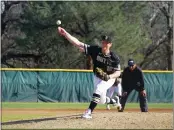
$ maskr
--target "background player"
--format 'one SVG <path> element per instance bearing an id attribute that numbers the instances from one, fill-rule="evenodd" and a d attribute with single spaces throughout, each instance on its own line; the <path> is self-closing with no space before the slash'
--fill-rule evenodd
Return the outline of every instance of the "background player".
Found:
<path id="1" fill-rule="evenodd" d="M 111 45 L 112 47 L 111 38 L 108 36 L 102 36 L 102 42 L 101 47 L 97 46 L 91 46 L 87 44 L 85 44 L 69 34 L 66 30 L 58 26 L 58 31 L 60 35 L 64 36 L 68 41 L 77 47 L 83 52 L 86 54 L 91 56 L 93 61 L 94 82 L 94 91 L 92 99 L 88 108 L 83 115 L 82 118 L 92 118 L 91 114 L 99 102 L 103 104 L 106 103 L 106 95 L 107 89 L 111 87 L 114 83 L 116 78 L 120 76 L 120 61 L 119 57 L 112 52 L 110 51 Z"/>
<path id="2" fill-rule="evenodd" d="M 107 98 L 106 96 L 107 100 L 106 105 L 106 109 L 110 110 L 110 104 L 113 104 L 113 106 L 116 106 L 119 111 L 121 108 L 120 99 L 122 95 L 122 89 L 121 82 L 121 78 L 116 78 L 115 82 L 112 87 L 107 90 Z"/>

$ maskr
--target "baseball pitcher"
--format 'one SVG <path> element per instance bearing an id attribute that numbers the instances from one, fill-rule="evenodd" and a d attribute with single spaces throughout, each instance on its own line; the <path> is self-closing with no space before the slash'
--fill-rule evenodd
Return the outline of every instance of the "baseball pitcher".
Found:
<path id="1" fill-rule="evenodd" d="M 116 78 L 120 76 L 120 60 L 118 56 L 113 53 L 110 49 L 112 45 L 110 37 L 105 35 L 101 37 L 101 46 L 102 47 L 89 45 L 82 42 L 81 42 L 77 39 L 71 35 L 64 29 L 62 27 L 58 27 L 58 33 L 63 36 L 71 43 L 77 47 L 83 52 L 87 55 L 90 55 L 93 61 L 94 82 L 94 91 L 92 99 L 88 108 L 82 116 L 82 118 L 89 119 L 93 117 L 91 115 L 98 103 L 102 103 L 102 104 L 106 103 L 106 95 L 107 89 L 111 87 L 114 83 Z"/>

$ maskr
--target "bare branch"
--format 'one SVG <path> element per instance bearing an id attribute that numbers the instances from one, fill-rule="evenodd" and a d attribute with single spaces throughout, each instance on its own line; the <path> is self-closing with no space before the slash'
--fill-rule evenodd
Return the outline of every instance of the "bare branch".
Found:
<path id="1" fill-rule="evenodd" d="M 167 34 L 165 34 L 155 43 L 156 44 L 152 46 L 150 45 L 147 49 L 147 50 L 145 54 L 144 60 L 140 63 L 140 66 L 144 65 L 143 64 L 147 62 L 148 58 L 154 51 L 155 50 L 163 43 L 167 40 L 168 36 L 169 30 L 165 33 Z"/>
<path id="2" fill-rule="evenodd" d="M 146 58 L 153 53 L 153 51 L 159 47 L 159 45 L 165 42 L 165 39 L 166 41 L 168 37 L 169 29 L 166 33 L 166 34 L 163 35 L 153 46 L 154 47 L 150 46 L 149 46 L 146 52 L 145 57 Z"/>
<path id="3" fill-rule="evenodd" d="M 152 16 L 149 21 L 150 23 L 151 28 L 153 26 L 158 15 L 160 11 L 159 9 L 157 10 L 155 10 L 154 14 Z"/>
<path id="4" fill-rule="evenodd" d="M 139 65 L 142 69 L 147 68 L 148 68 L 149 64 L 150 63 L 151 63 L 157 59 L 160 58 L 160 55 L 156 55 L 158 56 L 154 56 L 153 58 L 148 58 L 143 60 Z"/>

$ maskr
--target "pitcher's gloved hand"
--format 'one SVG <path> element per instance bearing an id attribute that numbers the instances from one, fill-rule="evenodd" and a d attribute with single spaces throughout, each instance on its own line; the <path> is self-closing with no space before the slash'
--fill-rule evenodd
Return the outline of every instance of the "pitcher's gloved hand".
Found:
<path id="1" fill-rule="evenodd" d="M 110 76 L 101 69 L 97 67 L 96 70 L 96 75 L 100 78 L 105 81 L 108 81 L 110 78 Z"/>
<path id="2" fill-rule="evenodd" d="M 106 81 L 108 81 L 110 78 L 111 77 L 107 74 L 104 74 L 103 80 Z"/>

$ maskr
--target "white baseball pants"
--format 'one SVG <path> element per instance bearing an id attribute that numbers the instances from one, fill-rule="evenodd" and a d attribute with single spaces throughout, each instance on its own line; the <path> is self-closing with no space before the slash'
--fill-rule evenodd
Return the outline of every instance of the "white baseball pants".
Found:
<path id="1" fill-rule="evenodd" d="M 100 95 L 100 102 L 98 103 L 103 104 L 107 103 L 106 102 L 106 95 L 107 91 L 111 86 L 112 88 L 113 83 L 114 85 L 115 79 L 111 79 L 107 81 L 104 81 L 94 75 L 94 93 L 95 93 L 99 95 Z"/>
<path id="2" fill-rule="evenodd" d="M 121 84 L 120 82 L 117 86 L 113 86 L 108 89 L 107 92 L 107 97 L 113 98 L 111 97 L 115 96 L 122 96 L 122 89 Z"/>

